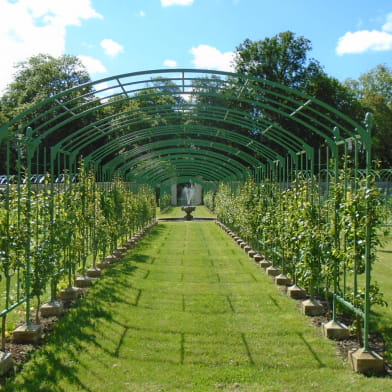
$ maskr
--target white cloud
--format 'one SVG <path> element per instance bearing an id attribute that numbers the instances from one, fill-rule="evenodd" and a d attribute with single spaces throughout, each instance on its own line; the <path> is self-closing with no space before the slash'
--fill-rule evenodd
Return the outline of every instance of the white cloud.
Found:
<path id="1" fill-rule="evenodd" d="M 358 53 L 363 53 L 369 51 L 385 51 L 392 50 L 392 13 L 389 13 L 386 17 L 386 22 L 382 27 L 382 31 L 376 30 L 368 31 L 370 30 L 362 30 L 354 32 L 348 32 L 343 36 L 339 38 L 336 52 L 338 55 Z"/>
<path id="2" fill-rule="evenodd" d="M 177 65 L 177 61 L 168 59 L 164 61 L 163 64 L 164 66 L 171 67 L 176 67 Z"/>
<path id="3" fill-rule="evenodd" d="M 141 17 L 145 17 L 146 15 L 145 11 L 141 10 L 140 10 L 138 15 Z"/>
<path id="4" fill-rule="evenodd" d="M 190 52 L 194 57 L 192 62 L 196 68 L 204 68 L 213 69 L 232 72 L 234 68 L 232 64 L 234 57 L 234 52 L 230 52 L 222 53 L 217 49 L 211 46 L 205 45 L 199 45 L 198 47 L 192 48 Z"/>
<path id="5" fill-rule="evenodd" d="M 382 30 L 386 32 L 392 32 L 392 13 L 389 13 L 386 18 L 386 23 L 382 26 Z"/>
<path id="6" fill-rule="evenodd" d="M 362 30 L 354 33 L 348 32 L 342 37 L 339 40 L 338 45 L 336 51 L 338 55 L 358 53 L 363 53 L 370 50 L 377 51 L 385 51 L 392 50 L 392 35 L 386 32 L 373 30 L 374 31 Z"/>
<path id="7" fill-rule="evenodd" d="M 102 64 L 100 60 L 94 58 L 89 56 L 79 55 L 78 57 L 79 59 L 83 64 L 86 68 L 89 73 L 89 74 L 93 74 L 104 73 L 107 71 L 106 67 Z"/>
<path id="8" fill-rule="evenodd" d="M 113 57 L 124 51 L 123 46 L 111 39 L 103 39 L 100 44 L 101 46 L 104 50 L 107 55 Z"/>
<path id="9" fill-rule="evenodd" d="M 14 70 L 14 65 L 18 62 L 23 61 L 32 56 L 41 53 L 49 54 L 56 57 L 61 55 L 65 52 L 66 27 L 73 25 L 80 25 L 84 19 L 99 18 L 104 18 L 93 9 L 90 0 L 20 0 L 16 1 L 0 0 L 0 53 L 4 54 L 0 58 L 0 94 L 11 81 Z"/>
<path id="10" fill-rule="evenodd" d="M 192 2 L 193 4 L 194 0 L 161 0 L 161 5 L 164 7 L 172 6 L 177 5 L 183 6 L 192 5 Z"/>

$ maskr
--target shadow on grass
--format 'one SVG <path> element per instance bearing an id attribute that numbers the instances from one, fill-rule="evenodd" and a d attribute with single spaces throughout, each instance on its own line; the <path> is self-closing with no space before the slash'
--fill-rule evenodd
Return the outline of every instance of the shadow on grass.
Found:
<path id="1" fill-rule="evenodd" d="M 302 341 L 306 346 L 313 357 L 318 363 L 320 368 L 323 368 L 327 366 L 321 361 L 321 360 L 318 355 L 314 350 L 307 340 L 304 337 L 302 333 L 297 333 L 297 334 Z"/>
<path id="2" fill-rule="evenodd" d="M 392 362 L 392 315 L 383 313 L 376 311 L 372 311 L 371 314 L 370 327 L 370 331 L 376 331 L 381 337 L 384 344 L 384 350 L 383 355 L 385 360 Z"/>
<path id="3" fill-rule="evenodd" d="M 273 304 L 277 307 L 278 310 L 282 310 L 281 306 L 279 304 L 273 296 L 269 295 L 268 295 Z"/>
<path id="4" fill-rule="evenodd" d="M 91 334 L 85 333 L 86 327 L 94 328 L 94 325 L 102 319 L 111 319 L 111 315 L 102 308 L 100 301 L 90 300 L 82 304 L 80 303 L 58 322 L 54 331 L 48 338 L 44 348 L 34 353 L 32 360 L 25 365 L 22 380 L 10 380 L 4 385 L 2 390 L 8 392 L 15 391 L 66 392 L 57 384 L 62 380 L 67 379 L 70 383 L 75 385 L 83 391 L 91 391 L 77 378 L 78 358 L 75 353 L 82 349 L 84 343 L 95 343 L 95 338 Z M 66 362 L 63 360 L 64 355 L 68 358 Z"/>
<path id="5" fill-rule="evenodd" d="M 104 277 L 91 288 L 87 296 L 75 302 L 75 306 L 62 318 L 58 321 L 51 335 L 47 337 L 43 348 L 34 352 L 30 361 L 24 365 L 23 377 L 10 377 L 4 380 L 4 384 L 0 390 L 7 392 L 15 391 L 26 392 L 68 392 L 59 386 L 60 380 L 67 380 L 69 384 L 75 385 L 75 389 L 90 392 L 94 392 L 81 382 L 77 375 L 77 370 L 81 365 L 77 355 L 86 345 L 93 345 L 108 353 L 106 348 L 99 344 L 92 331 L 96 330 L 97 325 L 104 321 L 113 322 L 113 315 L 106 310 L 109 303 L 128 302 L 121 294 L 121 286 L 126 284 L 118 277 L 133 273 L 138 268 L 130 263 L 120 263 L 113 269 L 107 270 Z"/>

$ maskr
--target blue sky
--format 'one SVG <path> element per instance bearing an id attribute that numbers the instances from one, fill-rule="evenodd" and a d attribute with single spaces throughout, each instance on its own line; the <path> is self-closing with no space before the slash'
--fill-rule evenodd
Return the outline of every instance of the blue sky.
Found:
<path id="1" fill-rule="evenodd" d="M 238 45 L 248 38 L 254 41 L 273 36 L 282 31 L 290 30 L 309 39 L 314 47 L 309 56 L 318 60 L 328 74 L 342 81 L 347 78 L 355 78 L 382 63 L 392 67 L 392 2 L 388 0 L 196 0 L 0 0 L 0 92 L 12 78 L 14 64 L 38 53 L 48 53 L 57 57 L 63 53 L 79 56 L 88 69 L 93 80 L 129 72 L 165 68 L 204 68 L 230 70 L 233 53 Z"/>

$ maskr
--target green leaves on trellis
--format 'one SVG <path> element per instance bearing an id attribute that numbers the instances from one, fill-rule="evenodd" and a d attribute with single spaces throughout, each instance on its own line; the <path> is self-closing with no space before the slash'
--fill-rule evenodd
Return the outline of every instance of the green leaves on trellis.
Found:
<path id="1" fill-rule="evenodd" d="M 17 292 L 29 298 L 36 296 L 39 304 L 41 295 L 48 289 L 49 281 L 54 288 L 60 279 L 67 277 L 68 285 L 72 285 L 78 268 L 84 273 L 88 256 L 91 255 L 94 264 L 99 254 L 103 257 L 107 256 L 105 252 L 114 250 L 120 240 L 124 240 L 134 232 L 151 222 L 156 212 L 155 193 L 151 187 L 141 187 L 136 194 L 118 177 L 112 184 L 97 184 L 93 173 L 81 163 L 77 182 L 70 182 L 70 176 L 65 175 L 65 183 L 59 185 L 51 184 L 49 177 L 44 185 L 34 188 L 28 182 L 17 185 L 11 185 L 6 188 L 0 214 L 0 273 L 7 278 L 5 307 L 12 306 L 10 281 L 13 274 L 17 273 L 23 279 L 16 282 Z"/>
<path id="2" fill-rule="evenodd" d="M 370 228 L 370 261 L 375 262 L 376 247 L 380 245 L 378 231 L 381 224 L 381 200 L 380 193 L 372 179 L 364 179 L 352 178 L 349 171 L 342 172 L 337 178 L 333 178 L 327 190 L 323 190 L 314 179 L 299 179 L 283 190 L 279 184 L 266 182 L 261 184 L 256 184 L 251 180 L 234 190 L 227 184 L 222 184 L 215 195 L 206 194 L 208 200 L 214 200 L 214 207 L 219 219 L 279 267 L 297 284 L 307 289 L 310 295 L 319 292 L 331 293 L 335 288 L 336 292 L 359 309 L 363 309 L 363 301 L 359 301 L 363 292 L 363 280 L 358 277 L 365 272 L 366 250 L 366 227 Z M 372 285 L 371 299 L 378 303 L 383 303 L 382 296 L 375 281 Z"/>

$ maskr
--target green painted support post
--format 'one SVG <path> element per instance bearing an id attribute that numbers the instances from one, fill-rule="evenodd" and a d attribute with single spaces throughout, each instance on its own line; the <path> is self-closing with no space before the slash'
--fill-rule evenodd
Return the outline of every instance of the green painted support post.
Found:
<path id="1" fill-rule="evenodd" d="M 30 178 L 31 176 L 31 166 L 34 149 L 31 144 L 32 138 L 31 139 L 32 131 L 31 126 L 26 129 L 25 145 L 26 149 L 26 160 L 27 158 L 26 173 L 27 197 L 26 203 L 27 203 L 26 207 L 27 221 L 26 219 L 27 227 L 28 239 L 25 245 L 26 247 L 25 253 L 26 259 L 26 276 L 25 281 L 26 303 L 26 325 L 29 326 L 31 325 L 30 317 L 31 283 L 31 246 L 30 242 L 31 230 L 31 221 L 30 217 L 31 211 L 31 199 L 32 195 Z"/>
<path id="2" fill-rule="evenodd" d="M 365 260 L 365 298 L 364 315 L 365 313 L 364 322 L 364 331 L 363 348 L 365 351 L 369 351 L 369 329 L 370 307 L 370 293 L 371 271 L 371 228 L 368 223 L 366 226 L 366 237 Z M 364 145 L 366 153 L 366 188 L 369 189 L 370 185 L 370 171 L 372 163 L 371 144 L 371 134 L 373 122 L 373 118 L 371 114 L 367 112 L 366 116 L 365 121 L 367 136 L 367 140 L 364 141 Z M 370 207 L 367 201 L 367 214 L 368 214 Z M 368 221 L 368 215 L 365 220 Z"/>

